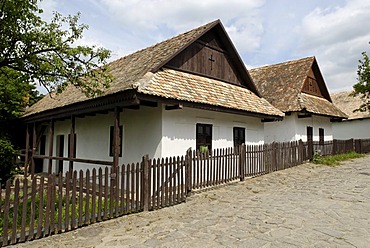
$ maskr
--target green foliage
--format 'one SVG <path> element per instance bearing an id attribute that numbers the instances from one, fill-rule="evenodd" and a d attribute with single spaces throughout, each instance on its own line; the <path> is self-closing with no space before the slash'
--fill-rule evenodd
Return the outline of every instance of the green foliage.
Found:
<path id="1" fill-rule="evenodd" d="M 352 95 L 355 96 L 359 95 L 363 101 L 363 104 L 357 109 L 354 111 L 362 111 L 360 112 L 370 111 L 370 60 L 366 52 L 362 52 L 363 60 L 359 60 L 359 63 L 357 72 L 358 78 L 357 76 L 358 83 L 356 83 L 353 87 L 354 91 L 353 91 Z"/>
<path id="2" fill-rule="evenodd" d="M 110 55 L 110 51 L 106 49 L 93 46 L 87 46 L 77 45 L 76 42 L 82 38 L 83 33 L 89 26 L 78 23 L 80 14 L 75 15 L 63 16 L 55 11 L 52 19 L 49 23 L 41 19 L 40 15 L 43 11 L 37 6 L 38 0 L 7 0 L 5 1 L 0 1 L 0 74 L 3 78 L 11 74 L 10 70 L 20 72 L 23 82 L 39 83 L 49 91 L 61 92 L 68 84 L 72 84 L 78 87 L 88 96 L 94 96 L 102 93 L 102 90 L 108 87 L 112 79 L 106 67 L 106 60 Z"/>
<path id="3" fill-rule="evenodd" d="M 0 138 L 0 181 L 2 185 L 12 176 L 12 170 L 14 169 L 14 165 L 15 151 L 10 141 L 4 138 Z"/>
<path id="4" fill-rule="evenodd" d="M 322 164 L 330 166 L 335 166 L 339 165 L 341 161 L 344 161 L 362 157 L 364 156 L 363 154 L 359 154 L 355 152 L 351 152 L 347 153 L 334 155 L 330 156 L 320 156 L 316 151 L 313 157 L 312 162 L 316 164 Z"/>
<path id="5" fill-rule="evenodd" d="M 209 151 L 208 147 L 206 144 L 205 146 L 201 146 L 199 147 L 199 151 L 203 153 L 204 151 L 204 153 Z"/>
<path id="6" fill-rule="evenodd" d="M 0 130 L 0 137 L 7 137 L 11 136 L 12 127 L 14 127 L 14 120 L 20 116 L 23 112 L 24 108 L 34 103 L 41 97 L 33 85 L 24 80 L 24 76 L 19 72 L 12 70 L 8 68 L 2 68 L 3 74 L 0 73 L 0 126 L 2 127 Z"/>

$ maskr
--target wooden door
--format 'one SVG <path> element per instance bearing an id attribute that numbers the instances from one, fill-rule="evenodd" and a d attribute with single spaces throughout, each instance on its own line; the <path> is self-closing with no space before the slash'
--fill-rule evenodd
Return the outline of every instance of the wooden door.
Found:
<path id="1" fill-rule="evenodd" d="M 313 155 L 313 127 L 309 126 L 307 126 L 307 137 L 308 153 L 308 158 L 311 159 L 312 159 Z"/>

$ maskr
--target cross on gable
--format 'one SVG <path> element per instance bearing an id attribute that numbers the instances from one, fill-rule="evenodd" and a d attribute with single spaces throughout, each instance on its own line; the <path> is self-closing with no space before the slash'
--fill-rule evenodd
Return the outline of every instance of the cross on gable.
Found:
<path id="1" fill-rule="evenodd" d="M 212 56 L 208 59 L 211 63 L 211 71 L 212 69 L 212 65 L 215 61 L 215 59 L 213 59 L 213 54 L 210 55 Z"/>

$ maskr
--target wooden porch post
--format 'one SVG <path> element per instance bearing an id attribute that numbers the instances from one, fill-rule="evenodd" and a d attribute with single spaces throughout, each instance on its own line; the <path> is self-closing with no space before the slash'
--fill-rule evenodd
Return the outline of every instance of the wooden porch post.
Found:
<path id="1" fill-rule="evenodd" d="M 114 117 L 114 128 L 113 147 L 114 145 L 113 154 L 113 162 L 114 174 L 116 171 L 117 166 L 118 168 L 119 158 L 119 144 L 121 143 L 119 135 L 120 133 L 120 114 L 121 110 L 117 107 L 115 108 Z"/>
<path id="2" fill-rule="evenodd" d="M 48 174 L 51 174 L 52 172 L 52 160 L 53 159 L 49 158 L 53 156 L 53 145 L 54 129 L 54 120 L 52 120 L 50 121 L 49 132 L 49 155 L 48 170 Z"/>
<path id="3" fill-rule="evenodd" d="M 28 175 L 28 171 L 29 167 L 28 169 L 29 159 L 29 137 L 30 139 L 29 134 L 29 126 L 27 123 L 26 128 L 26 145 L 25 149 L 26 149 L 25 153 L 25 157 L 24 172 L 24 176 L 27 177 Z"/>
<path id="4" fill-rule="evenodd" d="M 71 125 L 69 139 L 69 151 L 68 155 L 69 159 L 74 158 L 75 158 L 75 153 L 74 155 L 75 147 L 75 116 L 72 115 L 71 118 Z M 73 161 L 69 161 L 69 171 L 73 172 Z"/>
<path id="5" fill-rule="evenodd" d="M 35 167 L 35 163 L 34 156 L 36 153 L 36 149 L 37 149 L 36 145 L 37 141 L 36 126 L 36 121 L 33 126 L 32 144 L 32 148 L 31 165 L 31 175 L 32 179 L 34 177 Z"/>

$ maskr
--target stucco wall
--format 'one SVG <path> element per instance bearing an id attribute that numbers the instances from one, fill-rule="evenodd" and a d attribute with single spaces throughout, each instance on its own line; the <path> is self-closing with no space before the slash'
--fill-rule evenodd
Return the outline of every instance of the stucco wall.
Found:
<path id="1" fill-rule="evenodd" d="M 249 117 L 237 115 L 187 108 L 168 111 L 163 110 L 162 114 L 163 118 L 162 133 L 163 133 L 162 144 L 162 156 L 180 156 L 185 154 L 187 149 L 190 148 L 195 149 L 196 143 L 196 123 L 211 124 L 213 125 L 212 134 L 212 148 L 218 148 L 233 147 L 233 127 L 241 127 L 245 128 L 246 142 L 248 144 L 263 144 L 263 131 L 264 127 L 259 118 Z"/>
<path id="2" fill-rule="evenodd" d="M 233 146 L 233 127 L 241 127 L 245 128 L 246 140 L 246 144 L 263 144 L 264 140 L 264 125 L 259 118 L 251 117 L 187 108 L 176 110 L 165 110 L 163 105 L 154 108 L 150 107 L 141 106 L 139 110 L 124 109 L 120 115 L 120 122 L 123 127 L 123 141 L 122 156 L 119 161 L 120 164 L 125 163 L 140 162 L 143 155 L 147 154 L 152 158 L 185 155 L 187 149 L 190 147 L 194 149 L 196 145 L 196 123 L 213 124 L 213 139 L 212 144 L 213 148 L 224 148 Z M 110 128 L 114 122 L 114 115 L 112 111 L 107 114 L 98 114 L 94 116 L 87 116 L 83 118 L 76 118 L 75 122 L 76 144 L 76 158 L 112 161 L 112 157 L 109 156 Z M 56 137 L 59 135 L 64 135 L 64 156 L 68 157 L 68 135 L 70 131 L 71 120 L 55 121 L 53 152 L 53 156 L 56 156 L 57 146 Z M 99 168 L 90 164 L 74 162 L 74 169 Z M 53 161 L 53 172 L 57 171 L 57 161 Z M 65 160 L 63 173 L 68 169 L 69 163 Z M 48 162 L 44 160 L 44 171 L 47 171 L 47 167 Z M 48 154 L 48 137 L 46 140 L 46 154 Z"/>
<path id="3" fill-rule="evenodd" d="M 333 139 L 333 135 L 332 124 L 329 117 L 326 117 L 314 115 L 312 117 L 302 118 L 298 118 L 297 112 L 290 115 L 285 116 L 283 121 L 273 122 L 269 122 L 265 123 L 265 143 L 280 142 L 285 142 L 298 140 L 307 141 L 307 126 L 313 127 L 313 140 L 318 142 L 319 138 L 319 128 L 324 128 L 324 140 L 328 141 Z"/>
<path id="4" fill-rule="evenodd" d="M 370 138 L 370 119 L 364 119 L 360 120 L 355 120 L 340 122 L 334 122 L 333 125 L 333 135 L 335 139 L 337 139 L 344 140 L 353 138 L 356 139 L 366 139 Z"/>

